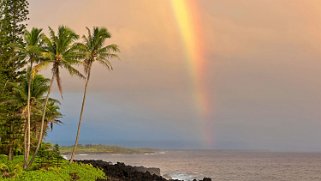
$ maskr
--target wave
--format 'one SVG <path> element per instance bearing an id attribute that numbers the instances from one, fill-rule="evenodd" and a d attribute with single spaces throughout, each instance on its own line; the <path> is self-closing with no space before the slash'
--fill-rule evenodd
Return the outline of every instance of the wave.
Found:
<path id="1" fill-rule="evenodd" d="M 80 156 L 87 156 L 89 154 L 77 154 Z"/>
<path id="2" fill-rule="evenodd" d="M 145 153 L 143 154 L 146 155 L 163 155 L 167 153 L 167 151 L 159 151 L 159 152 Z"/>
<path id="3" fill-rule="evenodd" d="M 197 178 L 193 175 L 182 173 L 176 173 L 174 174 L 167 174 L 173 179 L 175 179 L 187 181 L 193 181 L 193 179 Z"/>

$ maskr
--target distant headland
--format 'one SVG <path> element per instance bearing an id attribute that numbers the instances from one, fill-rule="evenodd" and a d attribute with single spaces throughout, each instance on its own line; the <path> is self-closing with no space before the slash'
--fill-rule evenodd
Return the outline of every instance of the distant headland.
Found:
<path id="1" fill-rule="evenodd" d="M 82 145 L 80 144 L 77 148 L 77 152 L 78 154 L 93 153 L 106 153 L 125 154 L 136 154 L 153 153 L 158 150 L 155 149 L 147 148 L 129 148 L 118 146 L 111 145 L 95 144 L 88 144 Z M 60 149 L 61 154 L 68 154 L 72 152 L 72 150 L 73 146 L 61 146 Z"/>

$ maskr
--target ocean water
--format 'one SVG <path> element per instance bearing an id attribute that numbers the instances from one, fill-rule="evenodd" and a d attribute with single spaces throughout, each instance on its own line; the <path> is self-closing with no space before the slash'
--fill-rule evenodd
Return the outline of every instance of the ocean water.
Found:
<path id="1" fill-rule="evenodd" d="M 204 177 L 210 177 L 214 180 L 225 181 L 321 181 L 321 153 L 286 153 L 264 152 L 240 151 L 160 151 L 152 154 L 85 154 L 77 155 L 77 159 L 96 159 L 108 161 L 115 163 L 120 162 L 130 165 L 150 167 L 157 167 L 161 169 L 161 174 L 176 179 L 190 180 L 197 179 L 201 179 Z"/>

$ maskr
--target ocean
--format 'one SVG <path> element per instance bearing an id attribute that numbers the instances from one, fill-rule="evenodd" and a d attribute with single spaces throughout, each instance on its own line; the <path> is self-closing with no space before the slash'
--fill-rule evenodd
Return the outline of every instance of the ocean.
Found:
<path id="1" fill-rule="evenodd" d="M 107 161 L 115 163 L 119 162 L 123 162 L 126 164 L 135 166 L 156 167 L 161 169 L 161 174 L 168 177 L 169 176 L 175 179 L 180 179 L 188 181 L 205 177 L 211 177 L 214 181 L 218 180 L 219 181 L 321 181 L 321 153 L 289 153 L 242 151 L 200 151 L 172 150 L 170 151 L 160 151 L 150 154 L 83 154 L 77 155 L 77 159 L 94 159 Z"/>

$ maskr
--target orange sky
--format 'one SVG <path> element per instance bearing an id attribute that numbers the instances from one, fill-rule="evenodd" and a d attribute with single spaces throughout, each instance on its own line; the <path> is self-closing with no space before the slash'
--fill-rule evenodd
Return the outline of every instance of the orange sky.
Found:
<path id="1" fill-rule="evenodd" d="M 320 115 L 321 101 L 321 1 L 317 0 L 223 0 L 198 0 L 200 23 L 203 33 L 203 51 L 208 71 L 204 73 L 206 77 L 210 101 L 213 105 L 213 135 L 215 139 L 214 147 L 229 148 L 291 150 L 321 150 L 319 142 L 321 125 Z M 94 119 L 92 129 L 97 129 L 97 125 L 108 129 L 111 123 L 113 129 L 127 131 L 135 125 L 137 129 L 128 132 L 129 136 L 122 137 L 115 132 L 107 137 L 121 137 L 122 141 L 133 137 L 138 140 L 144 139 L 143 134 L 149 134 L 148 130 L 153 132 L 152 140 L 182 140 L 188 142 L 200 142 L 197 118 L 192 99 L 193 93 L 186 57 L 186 53 L 178 26 L 172 11 L 170 0 L 60 0 L 44 0 L 40 1 L 30 0 L 30 26 L 46 28 L 47 26 L 56 27 L 62 24 L 66 25 L 81 33 L 85 33 L 85 26 L 106 26 L 113 35 L 110 43 L 117 43 L 121 50 L 121 61 L 114 61 L 115 72 L 107 72 L 101 67 L 95 65 L 90 86 L 93 101 L 91 106 L 87 111 L 87 116 Z M 80 100 L 80 94 L 83 86 L 81 81 L 67 76 L 63 80 L 64 91 L 73 98 L 66 97 L 64 113 L 68 115 L 65 120 L 77 118 L 78 113 L 72 104 Z M 109 118 L 111 122 L 104 122 L 105 115 L 110 109 L 114 111 Z M 98 106 L 103 113 L 94 111 Z M 117 126 L 116 118 L 120 120 Z"/>

